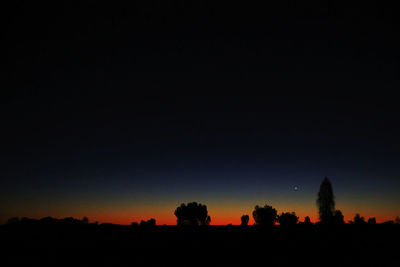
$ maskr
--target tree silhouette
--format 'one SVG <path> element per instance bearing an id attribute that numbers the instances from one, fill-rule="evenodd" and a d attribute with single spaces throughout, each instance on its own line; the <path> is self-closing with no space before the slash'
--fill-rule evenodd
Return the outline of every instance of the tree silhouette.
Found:
<path id="1" fill-rule="evenodd" d="M 89 219 L 87 217 L 83 217 L 82 222 L 84 224 L 88 224 L 89 223 Z"/>
<path id="2" fill-rule="evenodd" d="M 374 217 L 368 219 L 368 224 L 376 224 L 376 218 Z"/>
<path id="3" fill-rule="evenodd" d="M 365 224 L 366 223 L 364 217 L 361 217 L 360 214 L 357 213 L 354 218 L 354 224 L 359 224 L 357 225 L 361 224 Z"/>
<path id="4" fill-rule="evenodd" d="M 184 203 L 177 207 L 174 213 L 177 218 L 177 225 L 192 225 L 190 226 L 208 225 L 211 221 L 210 215 L 209 217 L 208 215 L 207 206 L 196 202 L 192 202 L 185 205 Z"/>
<path id="5" fill-rule="evenodd" d="M 283 226 L 287 226 L 296 225 L 298 221 L 298 217 L 296 216 L 295 212 L 290 213 L 288 212 L 286 213 L 282 212 L 281 215 L 278 216 L 278 220 L 279 224 Z"/>
<path id="6" fill-rule="evenodd" d="M 242 215 L 241 218 L 241 226 L 247 226 L 249 221 L 249 216 L 247 215 Z"/>
<path id="7" fill-rule="evenodd" d="M 277 218 L 277 213 L 276 209 L 272 208 L 271 206 L 265 205 L 264 207 L 260 207 L 257 205 L 256 205 L 252 215 L 253 215 L 254 220 L 257 225 L 268 226 L 272 226 L 275 222 Z"/>
<path id="8" fill-rule="evenodd" d="M 210 225 L 211 221 L 211 217 L 209 216 L 207 216 L 205 223 L 205 225 Z"/>
<path id="9" fill-rule="evenodd" d="M 152 218 L 148 220 L 147 223 L 148 226 L 155 226 L 156 224 L 156 220 L 153 218 Z"/>
<path id="10" fill-rule="evenodd" d="M 400 217 L 398 216 L 396 216 L 394 223 L 396 224 L 400 224 Z"/>
<path id="11" fill-rule="evenodd" d="M 329 223 L 331 222 L 334 215 L 335 207 L 334 196 L 332 187 L 331 183 L 328 179 L 326 176 L 320 186 L 320 190 L 318 194 L 317 205 L 319 210 L 319 214 L 320 222 L 323 223 Z"/>
<path id="12" fill-rule="evenodd" d="M 334 224 L 345 224 L 344 219 L 344 217 L 341 211 L 339 210 L 335 210 L 334 217 L 333 215 L 332 222 Z"/>
<path id="13" fill-rule="evenodd" d="M 304 224 L 310 225 L 311 223 L 310 217 L 308 216 L 306 216 L 304 220 Z"/>

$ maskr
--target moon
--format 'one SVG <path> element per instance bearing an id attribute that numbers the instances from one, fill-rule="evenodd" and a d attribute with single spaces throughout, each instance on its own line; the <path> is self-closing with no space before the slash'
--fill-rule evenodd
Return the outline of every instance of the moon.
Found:
<path id="1" fill-rule="evenodd" d="M 298 186 L 294 186 L 294 191 L 298 191 L 299 189 L 299 187 Z"/>

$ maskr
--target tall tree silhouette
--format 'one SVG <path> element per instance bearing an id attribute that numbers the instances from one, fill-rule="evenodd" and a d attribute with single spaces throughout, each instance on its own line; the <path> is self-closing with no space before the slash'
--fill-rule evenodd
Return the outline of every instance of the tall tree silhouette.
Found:
<path id="1" fill-rule="evenodd" d="M 187 204 L 184 204 L 184 203 L 177 207 L 174 213 L 177 218 L 177 225 L 189 225 L 193 226 L 204 225 L 209 225 L 209 224 L 211 220 L 210 216 L 208 216 L 207 206 L 196 202 L 192 202 Z"/>
<path id="2" fill-rule="evenodd" d="M 311 221 L 309 216 L 306 216 L 304 220 L 304 224 L 308 224 L 307 225 L 311 224 Z"/>
<path id="3" fill-rule="evenodd" d="M 333 191 L 331 183 L 327 177 L 326 176 L 320 186 L 320 190 L 318 194 L 317 204 L 319 211 L 319 216 L 321 223 L 331 223 L 334 215 L 335 209 L 335 204 Z"/>
<path id="4" fill-rule="evenodd" d="M 247 215 L 242 215 L 241 218 L 241 225 L 243 226 L 247 226 L 249 221 L 249 216 Z"/>
<path id="5" fill-rule="evenodd" d="M 277 218 L 277 211 L 271 206 L 266 205 L 263 207 L 259 207 L 257 204 L 253 212 L 253 217 L 257 225 L 268 226 L 272 226 L 275 222 Z"/>

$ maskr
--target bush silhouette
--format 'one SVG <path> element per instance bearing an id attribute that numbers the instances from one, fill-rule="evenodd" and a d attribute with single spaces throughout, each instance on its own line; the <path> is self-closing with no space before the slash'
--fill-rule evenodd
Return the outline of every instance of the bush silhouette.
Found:
<path id="1" fill-rule="evenodd" d="M 140 225 L 140 226 L 145 227 L 151 227 L 156 225 L 156 220 L 152 218 L 147 221 L 141 220 Z"/>
<path id="2" fill-rule="evenodd" d="M 276 209 L 275 209 L 270 206 L 266 205 L 263 207 L 259 207 L 257 204 L 253 212 L 253 217 L 256 224 L 256 225 L 267 226 L 273 226 L 277 218 L 277 213 Z"/>
<path id="3" fill-rule="evenodd" d="M 368 224 L 376 224 L 376 218 L 374 217 L 368 219 Z"/>
<path id="4" fill-rule="evenodd" d="M 185 205 L 184 203 L 177 207 L 174 213 L 177 218 L 177 225 L 181 226 L 182 225 L 198 226 L 201 225 L 209 225 L 211 221 L 210 215 L 209 217 L 208 215 L 207 206 L 196 202 L 192 202 Z"/>
<path id="5" fill-rule="evenodd" d="M 241 226 L 247 226 L 249 221 L 249 217 L 248 215 L 244 215 L 242 216 L 241 217 Z"/>
<path id="6" fill-rule="evenodd" d="M 317 205 L 319 210 L 319 214 L 320 222 L 325 224 L 327 223 L 331 223 L 334 215 L 335 208 L 335 204 L 333 191 L 331 183 L 327 177 L 326 176 L 320 186 L 320 190 L 318 194 Z"/>
<path id="7" fill-rule="evenodd" d="M 359 224 L 357 225 L 364 224 L 366 223 L 364 217 L 361 217 L 360 214 L 357 213 L 354 218 L 354 224 Z"/>
<path id="8" fill-rule="evenodd" d="M 336 210 L 332 219 L 332 223 L 335 224 L 345 224 L 344 219 L 344 217 L 341 211 L 340 210 Z"/>
<path id="9" fill-rule="evenodd" d="M 278 216 L 278 221 L 280 225 L 285 226 L 289 226 L 296 225 L 298 221 L 298 217 L 296 216 L 295 212 L 289 213 L 290 212 L 284 213 L 282 211 L 281 215 Z"/>

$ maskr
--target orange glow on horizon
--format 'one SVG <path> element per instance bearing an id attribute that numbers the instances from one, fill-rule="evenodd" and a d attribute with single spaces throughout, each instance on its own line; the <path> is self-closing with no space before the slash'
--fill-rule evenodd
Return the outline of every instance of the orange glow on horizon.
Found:
<path id="1" fill-rule="evenodd" d="M 5 223 L 10 217 L 25 217 L 38 219 L 49 216 L 57 218 L 73 217 L 79 219 L 87 217 L 89 222 L 110 223 L 125 225 L 129 225 L 133 222 L 140 223 L 141 220 L 148 220 L 153 217 L 158 225 L 176 225 L 176 218 L 174 214 L 174 209 L 182 202 L 171 201 L 160 203 L 105 202 L 85 205 L 79 205 L 73 202 L 68 205 L 54 201 L 50 204 L 43 205 L 21 206 L 14 204 L 10 207 L 10 211 L 2 214 L 1 223 Z M 252 214 L 255 205 L 250 201 L 227 201 L 223 202 L 215 200 L 201 201 L 199 202 L 207 205 L 209 214 L 211 218 L 211 225 L 240 225 L 242 215 L 246 214 L 250 216 L 249 225 L 254 225 Z M 377 223 L 393 220 L 399 215 L 393 212 L 397 206 L 392 206 L 382 209 L 378 206 L 363 206 L 349 202 L 349 205 L 338 205 L 336 208 L 342 211 L 346 223 L 354 219 L 355 214 L 358 213 L 367 220 L 372 217 L 376 218 Z M 278 213 L 295 211 L 301 223 L 305 216 L 309 216 L 314 223 L 319 221 L 318 212 L 314 203 L 310 204 L 306 201 L 299 202 L 283 201 L 266 201 L 278 211 Z M 254 202 L 262 204 L 258 199 Z"/>

